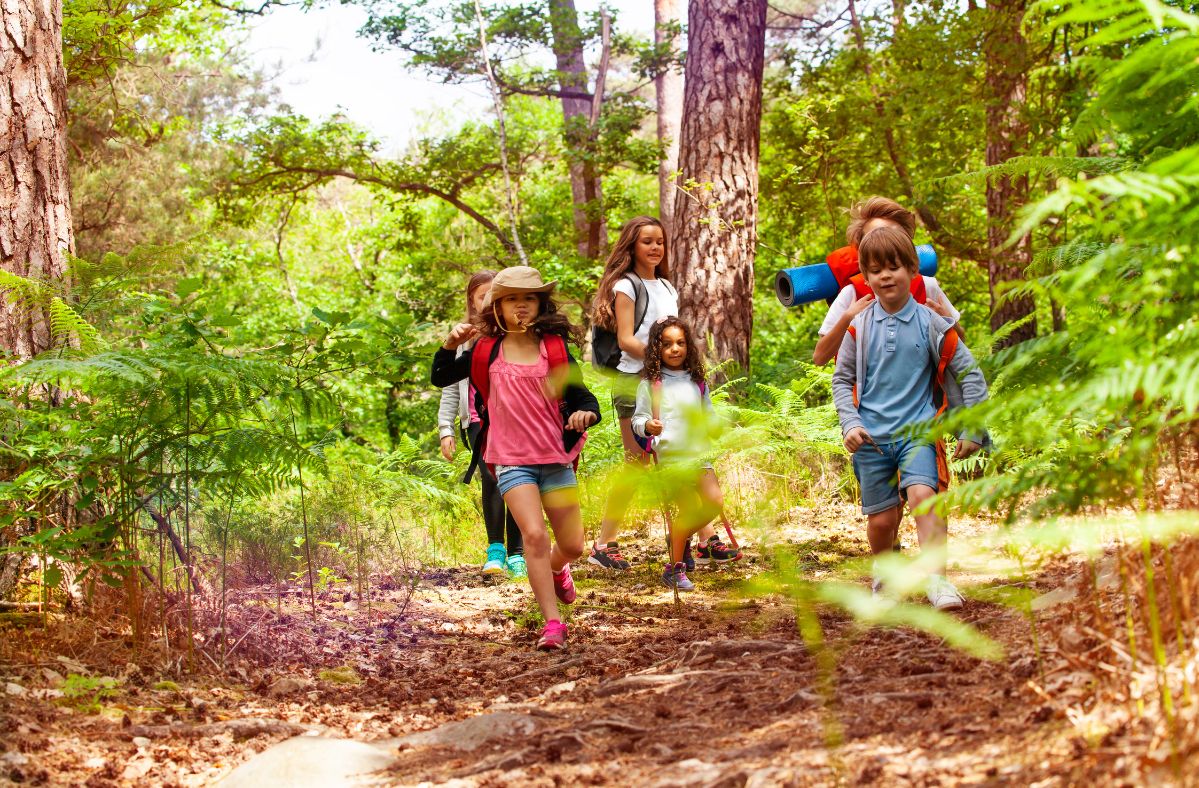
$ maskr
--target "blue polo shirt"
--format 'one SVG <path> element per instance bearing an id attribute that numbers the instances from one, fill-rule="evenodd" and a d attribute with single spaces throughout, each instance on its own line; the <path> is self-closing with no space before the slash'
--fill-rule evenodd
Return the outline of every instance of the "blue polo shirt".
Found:
<path id="1" fill-rule="evenodd" d="M 926 309 L 921 309 L 914 298 L 910 297 L 896 314 L 888 314 L 877 301 L 870 305 L 865 317 L 866 337 L 865 382 L 859 381 L 859 413 L 866 429 L 877 442 L 891 441 L 904 437 L 904 427 L 930 419 L 935 415 L 932 399 L 932 364 L 928 347 L 930 314 Z"/>

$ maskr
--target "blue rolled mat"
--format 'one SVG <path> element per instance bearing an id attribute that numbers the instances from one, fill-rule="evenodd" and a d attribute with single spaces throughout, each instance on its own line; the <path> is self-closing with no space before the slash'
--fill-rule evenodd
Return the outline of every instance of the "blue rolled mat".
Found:
<path id="1" fill-rule="evenodd" d="M 804 266 L 780 270 L 776 276 L 775 283 L 776 296 L 783 305 L 789 307 L 798 306 L 822 300 L 829 301 L 835 298 L 842 288 L 837 282 L 829 265 L 825 261 Z M 938 257 L 934 248 L 926 243 L 916 247 L 919 261 L 920 273 L 925 276 L 934 277 L 938 269 Z"/>

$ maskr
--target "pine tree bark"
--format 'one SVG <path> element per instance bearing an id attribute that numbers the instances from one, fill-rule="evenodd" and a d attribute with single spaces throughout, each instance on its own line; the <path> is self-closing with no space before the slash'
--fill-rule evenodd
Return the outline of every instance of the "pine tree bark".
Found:
<path id="1" fill-rule="evenodd" d="M 67 254 L 73 250 L 66 148 L 66 78 L 62 56 L 62 0 L 7 0 L 0 8 L 4 26 L 0 38 L 0 159 L 0 268 L 24 277 L 55 280 L 66 276 Z M 52 345 L 47 315 L 0 297 L 0 348 L 17 358 L 29 358 Z"/>
<path id="2" fill-rule="evenodd" d="M 0 8 L 3 25 L 0 34 L 0 249 L 0 268 L 24 277 L 42 280 L 62 280 L 66 274 L 67 255 L 73 248 L 66 149 L 66 78 L 62 56 L 62 0 L 7 0 Z M 26 359 L 52 346 L 48 315 L 41 309 L 13 303 L 12 299 L 0 295 L 0 348 L 12 359 Z M 0 599 L 9 596 L 20 576 L 23 553 L 0 555 Z M 11 545 L 19 535 L 22 526 L 14 525 L 0 531 L 0 545 Z"/>
<path id="3" fill-rule="evenodd" d="M 679 166 L 682 182 L 695 181 L 701 186 L 677 195 L 673 213 L 675 230 L 672 254 L 682 317 L 690 322 L 711 359 L 732 362 L 748 372 L 753 313 L 754 260 L 757 238 L 758 169 L 767 0 L 690 0 L 688 14 L 688 37 Z"/>
<path id="4" fill-rule="evenodd" d="M 678 168 L 680 132 L 683 102 L 683 76 L 677 69 L 671 68 L 659 74 L 655 81 L 657 113 L 657 140 L 664 148 L 665 154 L 659 165 L 659 218 L 667 228 L 668 235 L 673 229 L 671 224 L 674 203 L 675 185 L 671 176 Z M 680 0 L 655 0 L 655 42 L 658 46 L 669 45 L 672 51 L 676 51 L 682 44 L 680 33 L 676 33 L 676 26 L 681 22 L 680 11 Z"/>
<path id="5" fill-rule="evenodd" d="M 606 247 L 606 230 L 603 210 L 602 185 L 589 152 L 592 146 L 590 121 L 591 101 L 582 95 L 588 93 L 588 76 L 584 56 L 583 41 L 574 0 L 549 0 L 551 30 L 560 90 L 577 95 L 563 95 L 561 99 L 571 184 L 574 228 L 577 251 L 581 257 L 593 260 L 598 259 Z"/>
<path id="6" fill-rule="evenodd" d="M 1020 28 L 1026 9 L 1026 0 L 994 0 L 986 6 L 987 22 L 983 45 L 986 62 L 985 78 L 987 93 L 985 162 L 988 167 L 1000 165 L 1025 152 L 1028 145 L 1028 127 L 1023 116 L 1027 88 L 1028 48 Z M 1011 246 L 1006 245 L 1014 224 L 1015 213 L 1028 201 L 1029 184 L 1027 175 L 993 175 L 987 179 L 986 197 L 989 257 L 988 266 L 991 303 L 991 329 L 996 332 L 1007 323 L 1025 319 L 1036 312 L 1033 297 L 1003 298 L 1003 289 L 1008 283 L 1022 281 L 1032 257 L 1031 236 L 1027 235 Z M 1037 326 L 1033 317 L 996 345 L 1004 348 L 1037 336 Z"/>

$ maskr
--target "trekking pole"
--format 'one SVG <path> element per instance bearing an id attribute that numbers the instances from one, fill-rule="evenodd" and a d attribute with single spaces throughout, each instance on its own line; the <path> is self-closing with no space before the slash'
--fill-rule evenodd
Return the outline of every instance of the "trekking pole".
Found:
<path id="1" fill-rule="evenodd" d="M 734 534 L 730 522 L 727 517 L 723 506 L 720 511 L 720 518 L 727 535 L 730 541 L 731 546 L 736 550 L 740 550 L 740 547 Z"/>

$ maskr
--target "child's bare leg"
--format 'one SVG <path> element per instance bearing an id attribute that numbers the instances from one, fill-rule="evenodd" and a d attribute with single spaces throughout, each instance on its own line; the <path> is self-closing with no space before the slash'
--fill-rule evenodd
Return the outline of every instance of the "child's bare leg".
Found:
<path id="1" fill-rule="evenodd" d="M 931 508 L 928 512 L 915 516 L 917 531 L 922 552 L 933 551 L 937 559 L 931 571 L 935 574 L 945 574 L 945 549 L 947 541 L 947 522 Z M 933 488 L 923 484 L 915 484 L 907 488 L 907 496 L 909 504 L 914 512 L 923 503 L 937 494 Z"/>
<path id="2" fill-rule="evenodd" d="M 629 471 L 631 467 L 644 465 L 646 454 L 636 442 L 631 426 L 631 419 L 620 419 L 621 438 L 625 453 L 626 468 L 617 471 L 605 503 L 605 509 L 597 542 L 602 545 L 615 540 L 636 489 L 636 479 Z"/>
<path id="3" fill-rule="evenodd" d="M 551 572 L 551 544 L 542 511 L 542 501 L 536 484 L 523 484 L 509 490 L 504 496 L 505 503 L 515 519 L 522 535 L 529 583 L 546 622 L 560 620 Z"/>
<path id="4" fill-rule="evenodd" d="M 897 506 L 886 510 L 868 515 L 867 534 L 872 553 L 876 555 L 893 550 L 899 520 L 898 513 L 900 511 Z"/>
<path id="5" fill-rule="evenodd" d="M 902 502 L 896 506 L 895 523 L 893 538 L 893 544 L 898 544 L 899 540 L 899 530 L 901 526 L 904 512 L 904 505 Z"/>
<path id="6" fill-rule="evenodd" d="M 694 533 L 715 532 L 709 523 L 718 515 L 723 505 L 723 496 L 714 472 L 710 469 L 703 469 L 697 482 L 696 490 L 699 500 L 685 500 L 692 497 L 687 495 L 680 503 L 680 513 L 671 534 L 671 560 L 675 562 L 682 560 L 683 550 L 687 539 Z"/>
<path id="7" fill-rule="evenodd" d="M 585 540 L 577 494 L 577 488 L 571 487 L 548 492 L 541 498 L 555 538 L 555 542 L 550 553 L 550 567 L 553 572 L 559 572 L 566 565 L 580 556 L 584 549 Z"/>

